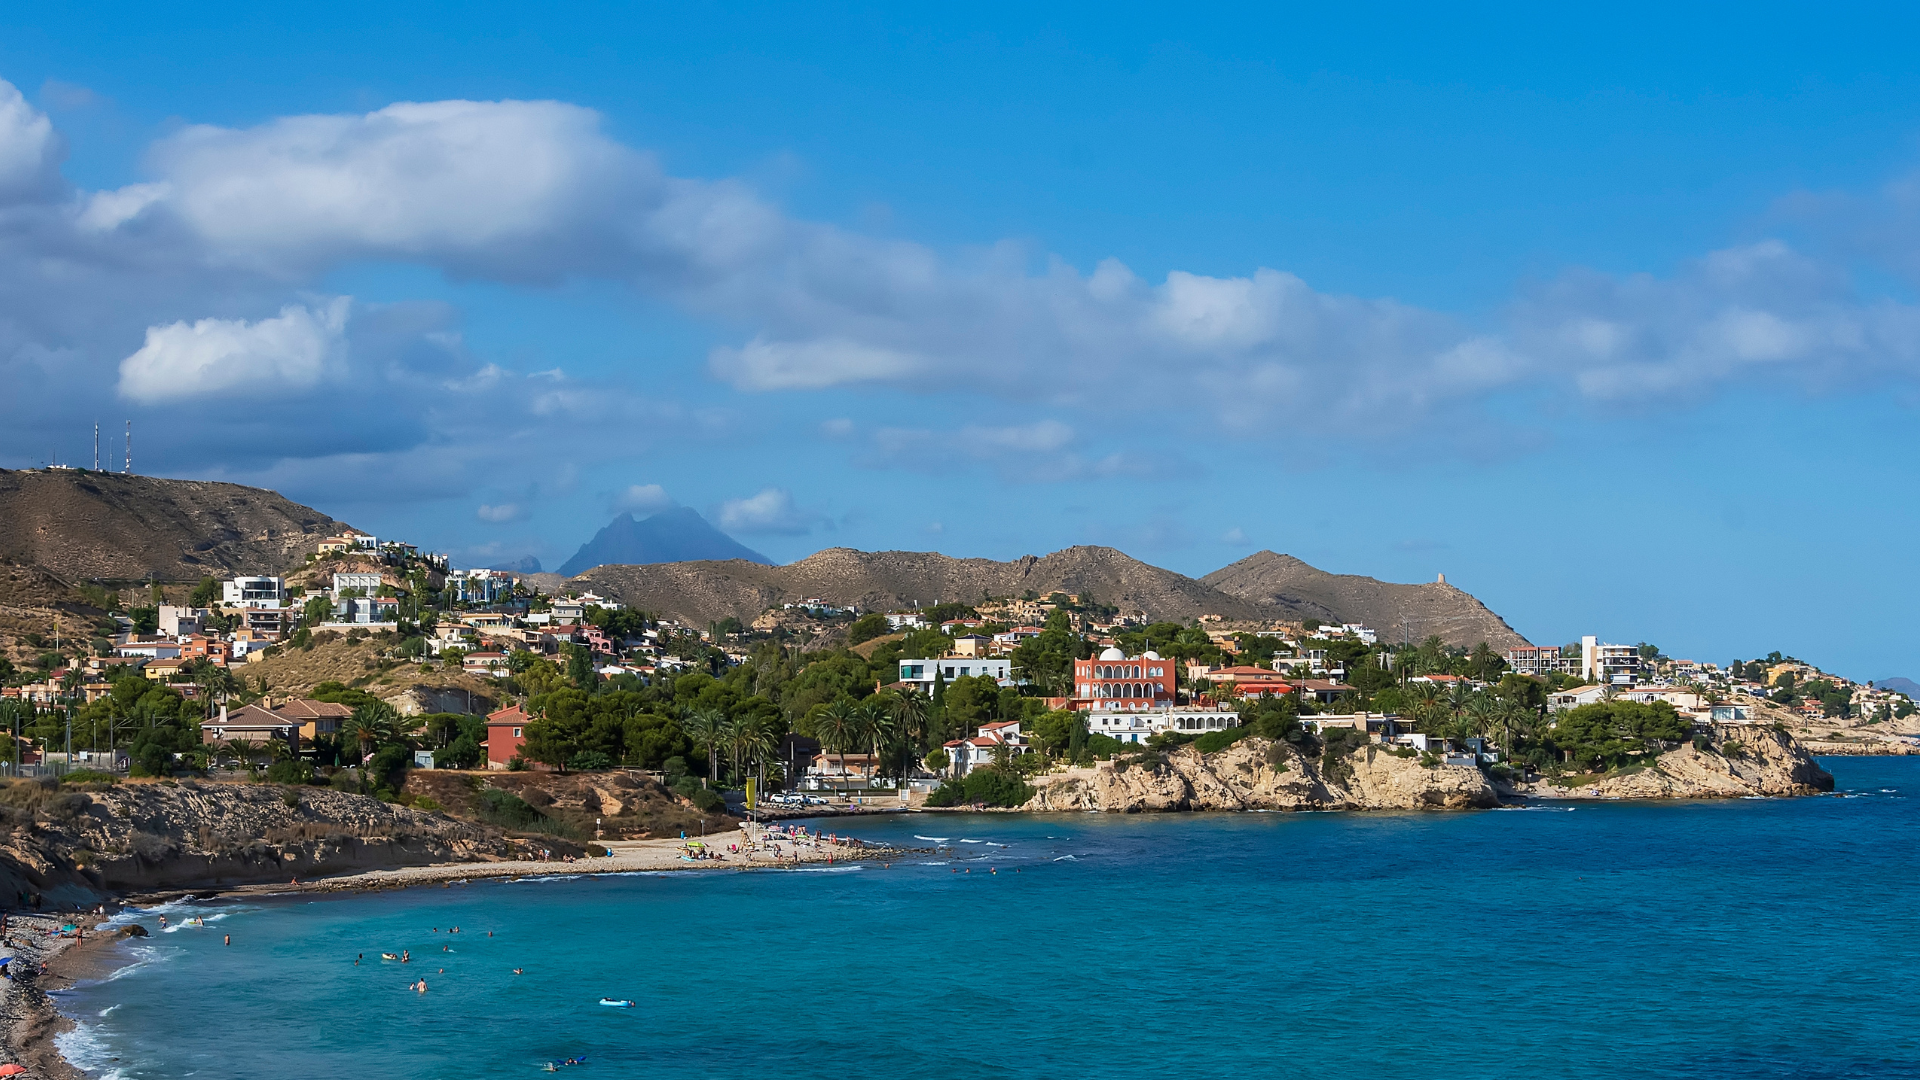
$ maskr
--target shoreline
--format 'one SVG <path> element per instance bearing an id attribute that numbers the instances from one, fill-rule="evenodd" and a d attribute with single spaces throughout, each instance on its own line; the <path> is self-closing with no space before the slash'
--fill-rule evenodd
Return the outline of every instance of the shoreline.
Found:
<path id="1" fill-rule="evenodd" d="M 0 984 L 0 1059 L 27 1067 L 29 1076 L 43 1080 L 86 1080 L 86 1074 L 66 1060 L 55 1041 L 76 1024 L 57 1008 L 51 995 L 69 988 L 88 975 L 101 958 L 99 947 L 122 939 L 123 934 L 94 932 L 104 917 L 97 914 L 75 915 L 7 914 L 6 940 L 11 945 L 13 977 Z M 80 932 L 74 937 L 61 936 L 58 928 L 72 924 Z"/>
<path id="2" fill-rule="evenodd" d="M 750 822 L 737 831 L 700 837 L 598 842 L 612 855 L 536 860 L 443 863 L 375 870 L 304 880 L 198 889 L 176 889 L 128 895 L 121 902 L 128 905 L 151 904 L 185 896 L 214 897 L 381 891 L 488 880 L 557 876 L 596 876 L 614 874 L 728 870 L 774 870 L 812 864 L 832 865 L 881 859 L 900 854 L 902 849 L 873 845 L 828 831 L 810 830 L 802 835 Z M 707 858 L 689 858 L 689 850 L 705 850 Z"/>

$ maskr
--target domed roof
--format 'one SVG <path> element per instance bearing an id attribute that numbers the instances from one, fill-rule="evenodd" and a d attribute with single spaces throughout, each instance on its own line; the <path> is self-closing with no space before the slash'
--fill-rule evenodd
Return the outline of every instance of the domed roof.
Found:
<path id="1" fill-rule="evenodd" d="M 1122 650 L 1116 647 L 1109 647 L 1100 654 L 1098 659 L 1102 661 L 1116 661 L 1126 659 L 1125 655 Z"/>
<path id="2" fill-rule="evenodd" d="M 1148 650 L 1142 654 L 1142 658 L 1147 660 L 1158 661 L 1163 658 L 1156 651 Z"/>

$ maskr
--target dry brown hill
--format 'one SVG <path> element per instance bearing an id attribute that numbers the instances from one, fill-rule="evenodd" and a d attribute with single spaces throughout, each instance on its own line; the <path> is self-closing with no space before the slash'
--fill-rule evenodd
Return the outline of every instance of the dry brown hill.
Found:
<path id="1" fill-rule="evenodd" d="M 1203 615 L 1219 615 L 1230 620 L 1319 619 L 1362 622 L 1397 640 L 1403 625 L 1415 640 L 1436 632 L 1451 644 L 1470 646 L 1484 640 L 1501 649 L 1525 640 L 1471 596 L 1447 585 L 1401 585 L 1319 571 L 1298 560 L 1264 552 L 1199 580 L 1149 565 L 1107 547 L 1074 547 L 1042 557 L 1027 556 L 1010 562 L 953 558 L 935 553 L 858 551 L 834 547 L 787 566 L 765 566 L 739 561 L 596 567 L 568 583 L 698 626 L 729 615 L 747 622 L 770 607 L 811 596 L 874 611 L 935 602 L 1063 591 L 1160 618 L 1184 621 Z"/>
<path id="2" fill-rule="evenodd" d="M 1273 617 L 1255 605 L 1221 593 L 1183 575 L 1145 564 L 1108 547 L 1074 547 L 1042 557 L 1026 556 L 1010 562 L 953 558 L 933 552 L 863 552 L 845 548 L 828 549 L 786 566 L 763 566 L 739 560 L 597 567 L 570 580 L 573 588 L 590 588 L 630 604 L 699 625 L 730 615 L 747 622 L 769 607 L 809 596 L 868 610 L 884 610 L 951 600 L 976 601 L 989 596 L 1019 596 L 1030 590 L 1042 596 L 1057 591 L 1089 596 L 1127 612 L 1142 611 L 1154 616 L 1182 620 L 1213 613 L 1236 619 Z"/>
<path id="3" fill-rule="evenodd" d="M 37 565 L 71 582 L 90 579 L 183 581 L 239 573 L 276 573 L 300 560 L 318 540 L 346 528 L 342 523 L 269 490 L 228 483 L 163 479 L 144 476 L 61 469 L 57 470 L 0 470 L 0 555 L 20 564 Z"/>
<path id="4" fill-rule="evenodd" d="M 1453 645 L 1470 646 L 1483 641 L 1500 650 L 1528 643 L 1502 619 L 1467 592 L 1443 583 L 1396 584 L 1356 575 L 1336 575 L 1316 568 L 1294 557 L 1264 550 L 1199 579 L 1222 592 L 1258 605 L 1303 611 L 1328 621 L 1361 622 L 1376 630 L 1384 641 L 1419 641 L 1434 633 Z"/>

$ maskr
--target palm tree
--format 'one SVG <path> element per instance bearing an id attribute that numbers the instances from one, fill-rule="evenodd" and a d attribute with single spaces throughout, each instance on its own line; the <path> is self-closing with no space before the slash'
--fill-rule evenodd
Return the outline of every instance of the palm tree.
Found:
<path id="1" fill-rule="evenodd" d="M 895 731 L 895 723 L 889 711 L 882 702 L 870 697 L 860 705 L 859 710 L 862 741 L 871 748 L 870 762 L 876 775 L 882 744 L 888 742 Z"/>
<path id="2" fill-rule="evenodd" d="M 372 752 L 372 748 L 379 740 L 382 733 L 379 724 L 374 718 L 364 715 L 365 709 L 356 709 L 352 715 L 342 723 L 340 733 L 342 738 L 356 743 L 359 748 L 358 762 L 364 764 Z"/>
<path id="3" fill-rule="evenodd" d="M 849 746 L 858 744 L 861 735 L 862 719 L 851 701 L 843 697 L 824 705 L 812 715 L 811 722 L 814 736 L 819 739 L 824 749 L 839 756 L 844 776 L 844 753 Z"/>
<path id="4" fill-rule="evenodd" d="M 747 716 L 737 726 L 737 745 L 746 758 L 755 762 L 760 789 L 764 790 L 766 781 L 765 768 L 767 760 L 777 752 L 778 745 L 774 735 L 771 721 L 765 716 Z"/>
<path id="5" fill-rule="evenodd" d="M 901 737 L 902 758 L 901 773 L 904 778 L 908 770 L 907 765 L 909 754 L 923 745 L 927 736 L 929 712 L 927 699 L 916 689 L 905 689 L 894 698 L 892 708 L 894 722 Z"/>
<path id="6" fill-rule="evenodd" d="M 717 708 L 705 707 L 690 711 L 683 725 L 684 729 L 697 748 L 702 748 L 709 760 L 709 782 L 714 781 L 717 767 L 717 752 L 725 722 L 725 715 Z"/>

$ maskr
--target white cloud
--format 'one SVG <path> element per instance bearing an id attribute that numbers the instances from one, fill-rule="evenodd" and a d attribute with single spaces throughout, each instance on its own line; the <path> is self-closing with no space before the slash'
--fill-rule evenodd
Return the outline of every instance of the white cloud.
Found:
<path id="1" fill-rule="evenodd" d="M 15 86 L 0 79 L 0 205 L 50 196 L 60 188 L 58 169 L 64 155 L 64 143 L 45 114 L 32 107 Z"/>
<path id="2" fill-rule="evenodd" d="M 716 515 L 716 523 L 723 531 L 750 534 L 798 535 L 809 532 L 822 518 L 820 514 L 803 510 L 795 504 L 790 493 L 783 489 L 769 487 L 750 497 L 729 500 L 722 504 Z"/>
<path id="3" fill-rule="evenodd" d="M 612 509 L 615 513 L 630 512 L 642 515 L 653 514 L 677 505 L 660 484 L 635 484 L 616 494 L 612 502 Z"/>
<path id="4" fill-rule="evenodd" d="M 506 523 L 524 520 L 528 515 L 525 508 L 516 503 L 505 503 L 503 504 L 482 504 L 477 508 L 476 515 L 479 520 L 490 523 Z"/>
<path id="5" fill-rule="evenodd" d="M 759 390 L 821 389 L 848 383 L 894 381 L 921 371 L 925 366 L 920 359 L 899 351 L 840 338 L 803 342 L 773 342 L 758 338 L 738 348 L 720 347 L 713 350 L 710 361 L 715 372 L 742 389 Z"/>
<path id="6" fill-rule="evenodd" d="M 145 345 L 121 362 L 118 389 L 121 396 L 145 404 L 243 392 L 282 392 L 314 388 L 341 362 L 350 298 L 340 297 L 316 310 L 296 304 L 283 308 L 279 316 L 252 322 L 211 318 L 147 328 Z"/>
<path id="7" fill-rule="evenodd" d="M 1227 530 L 1222 536 L 1222 542 L 1232 545 L 1246 545 L 1248 541 L 1242 528 L 1236 526 Z"/>

